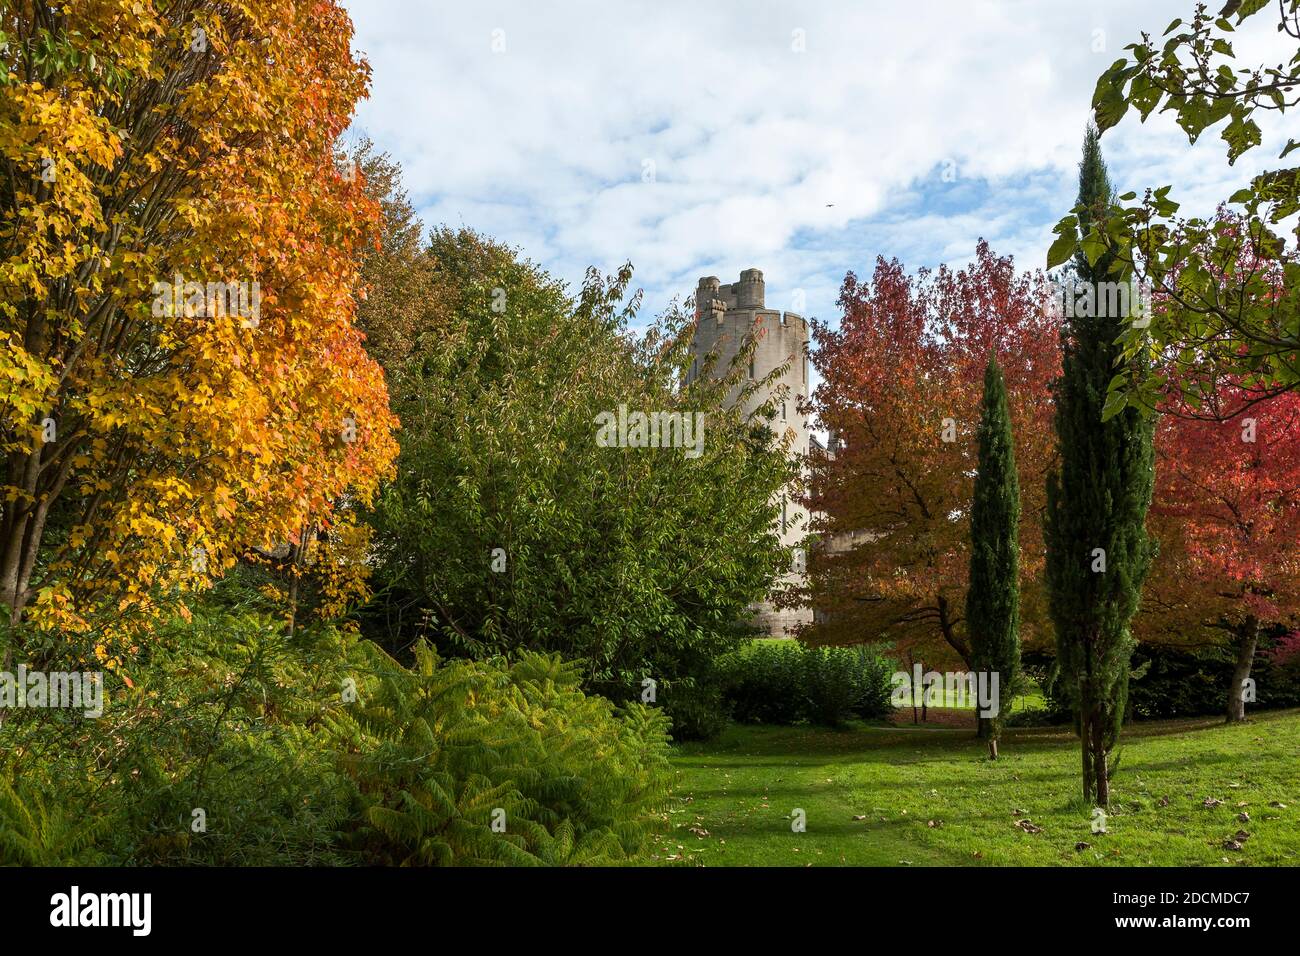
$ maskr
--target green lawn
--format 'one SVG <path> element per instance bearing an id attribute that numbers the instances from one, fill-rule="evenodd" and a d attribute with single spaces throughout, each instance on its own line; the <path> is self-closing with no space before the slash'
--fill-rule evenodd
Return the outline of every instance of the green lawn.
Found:
<path id="1" fill-rule="evenodd" d="M 993 764 L 971 730 L 857 725 L 848 729 L 731 726 L 718 741 L 676 747 L 677 789 L 648 863 L 683 865 L 1300 865 L 1300 710 L 1267 713 L 1230 728 L 1212 718 L 1140 724 L 1127 730 L 1121 743 L 1106 834 L 1091 833 L 1091 808 L 1079 799 L 1078 744 L 1065 728 L 1008 729 L 1002 745 L 1002 759 Z M 791 816 L 796 807 L 806 813 L 806 833 L 792 832 Z M 1238 850 L 1223 847 L 1240 830 L 1249 834 Z M 1025 819 L 1042 831 L 1030 833 L 1016 825 Z M 1207 798 L 1223 802 L 1206 807 Z"/>
<path id="2" fill-rule="evenodd" d="M 1017 713 L 1030 710 L 1043 710 L 1046 706 L 1046 700 L 1041 690 L 1035 685 L 1029 688 L 1026 693 L 1013 696 L 1009 713 Z M 952 709 L 975 710 L 976 701 L 969 695 L 962 695 L 945 689 L 941 691 L 944 701 L 941 707 Z M 910 697 L 898 709 L 910 715 L 913 708 Z M 921 696 L 919 691 L 917 697 L 917 706 L 920 706 Z"/>

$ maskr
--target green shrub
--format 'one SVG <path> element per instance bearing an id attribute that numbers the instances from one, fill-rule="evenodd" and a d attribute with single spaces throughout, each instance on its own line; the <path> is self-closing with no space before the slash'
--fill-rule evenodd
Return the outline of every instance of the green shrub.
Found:
<path id="1" fill-rule="evenodd" d="M 1139 642 L 1133 654 L 1126 720 L 1148 720 L 1220 715 L 1224 712 L 1234 661 L 1231 651 L 1227 647 L 1184 648 Z M 1300 667 L 1279 665 L 1271 659 L 1269 649 L 1276 633 L 1267 634 L 1254 661 L 1252 676 L 1257 685 L 1258 700 L 1253 707 L 1260 710 L 1300 705 Z M 1026 726 L 1042 723 L 1069 724 L 1072 720 L 1069 704 L 1056 684 L 1054 660 L 1049 653 L 1028 654 L 1028 669 L 1043 690 L 1046 714 L 1041 718 L 1013 717 L 1013 723 Z"/>
<path id="2" fill-rule="evenodd" d="M 807 716 L 811 722 L 827 726 L 840 726 L 853 715 L 861 692 L 857 663 L 849 655 L 835 652 L 843 649 L 818 648 L 805 650 L 800 656 L 800 669 L 803 688 L 806 700 Z"/>
<path id="3" fill-rule="evenodd" d="M 794 642 L 780 642 L 762 641 L 728 658 L 726 665 L 725 697 L 730 701 L 734 718 L 742 723 L 793 724 L 803 719 L 806 713 L 800 668 L 801 645 Z"/>
<path id="4" fill-rule="evenodd" d="M 804 648 L 801 654 L 801 669 L 808 719 L 812 722 L 829 726 L 840 726 L 853 717 L 878 717 L 887 712 L 889 701 L 889 670 L 884 661 L 870 654 L 865 647 L 852 648 L 828 647 L 824 648 Z"/>
<path id="5" fill-rule="evenodd" d="M 291 641 L 278 621 L 259 615 L 204 612 L 161 629 L 123 671 L 107 673 L 104 715 L 94 720 L 66 711 L 15 711 L 0 730 L 0 776 L 15 781 L 14 790 L 40 790 L 51 805 L 75 809 L 83 819 L 112 821 L 96 833 L 94 852 L 112 865 L 301 865 L 346 862 L 332 847 L 347 810 L 349 790 L 337 771 L 321 716 L 338 703 L 338 677 L 351 653 L 348 641 L 334 630 L 302 631 Z M 84 666 L 68 660 L 57 667 L 71 669 Z M 0 848 L 0 863 L 15 858 Z"/>
<path id="6" fill-rule="evenodd" d="M 1005 725 L 1009 727 L 1029 728 L 1067 725 L 1070 721 L 1070 715 L 1042 708 L 1026 709 L 1027 710 L 1014 711 L 1006 716 Z"/>
<path id="7" fill-rule="evenodd" d="M 730 706 L 725 698 L 717 676 L 711 674 L 700 679 L 688 678 L 672 682 L 664 689 L 663 708 L 670 720 L 673 739 L 677 741 L 700 741 L 713 739 L 726 727 L 730 712 Z"/>
<path id="8" fill-rule="evenodd" d="M 344 746 L 339 763 L 354 785 L 358 806 L 348 844 L 366 863 L 412 865 L 497 864 L 603 864 L 638 853 L 651 831 L 652 815 L 668 793 L 667 719 L 661 712 L 636 704 L 617 711 L 608 701 L 581 693 L 581 669 L 558 658 L 526 653 L 510 667 L 497 662 L 440 662 L 429 645 L 419 645 L 414 669 L 404 669 L 373 644 L 365 648 L 373 677 L 354 706 L 329 718 Z"/>
<path id="9" fill-rule="evenodd" d="M 726 665 L 725 697 L 731 704 L 736 720 L 747 723 L 792 724 L 804 721 L 837 727 L 853 717 L 872 718 L 888 714 L 890 703 L 890 665 L 865 647 L 812 648 L 791 640 L 787 642 L 762 642 L 730 658 Z"/>
<path id="10" fill-rule="evenodd" d="M 854 651 L 859 658 L 858 667 L 861 691 L 855 710 L 856 715 L 865 719 L 878 719 L 888 717 L 893 711 L 891 697 L 893 689 L 892 679 L 895 669 L 892 662 L 865 646 L 858 646 Z"/>
<path id="11" fill-rule="evenodd" d="M 95 844 L 112 823 L 108 816 L 88 817 L 58 800 L 61 795 L 55 795 L 55 801 L 50 800 L 34 788 L 20 781 L 16 787 L 0 776 L 0 864 L 36 867 L 78 865 L 94 865 L 103 861 L 103 855 L 95 849 Z"/>
<path id="12" fill-rule="evenodd" d="M 248 613 L 215 613 L 210 609 L 161 631 L 122 674 L 109 673 L 105 712 L 98 720 L 59 710 L 13 710 L 0 725 L 0 865 L 334 865 L 358 863 L 573 863 L 618 860 L 638 850 L 668 785 L 665 715 L 638 706 L 618 712 L 607 701 L 580 693 L 575 666 L 530 654 L 509 667 L 496 662 L 441 664 L 423 650 L 415 672 L 402 668 L 375 647 L 328 628 L 300 629 L 289 639 L 280 622 Z M 493 832 L 489 812 L 506 809 L 506 833 Z"/>

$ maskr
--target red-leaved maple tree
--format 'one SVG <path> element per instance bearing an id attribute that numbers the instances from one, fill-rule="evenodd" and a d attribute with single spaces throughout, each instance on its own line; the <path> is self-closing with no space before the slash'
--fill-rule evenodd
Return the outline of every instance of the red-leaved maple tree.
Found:
<path id="1" fill-rule="evenodd" d="M 1238 385 L 1221 385 L 1205 402 L 1194 408 L 1175 390 L 1157 429 L 1157 489 L 1150 524 L 1162 547 L 1144 598 L 1148 608 L 1140 623 L 1140 636 L 1148 640 L 1189 645 L 1226 641 L 1233 650 L 1236 663 L 1228 694 L 1227 720 L 1244 720 L 1244 685 L 1249 676 L 1263 627 L 1296 626 L 1300 581 L 1300 394 L 1289 392 L 1251 404 L 1252 392 Z M 1227 420 L 1216 420 L 1218 410 L 1245 409 Z"/>
<path id="2" fill-rule="evenodd" d="M 995 255 L 982 240 L 974 260 L 964 268 L 907 274 L 900 262 L 879 259 L 869 284 L 849 273 L 840 294 L 843 316 L 837 328 L 814 321 L 815 364 L 823 380 L 813 396 L 812 408 L 833 437 L 832 454 L 812 461 L 809 506 L 822 546 L 814 550 L 805 599 L 820 612 L 808 638 L 817 643 L 840 644 L 887 638 L 905 659 L 941 665 L 956 658 L 969 668 L 970 650 L 962 618 L 969 566 L 968 519 L 978 447 L 976 436 L 985 368 L 991 354 L 996 353 L 1008 386 L 1022 493 L 1021 572 L 1026 591 L 1022 615 L 1026 632 L 1046 634 L 1042 606 L 1033 593 L 1044 563 L 1041 530 L 1045 475 L 1053 455 L 1050 384 L 1059 372 L 1059 316 L 1048 305 L 1047 286 L 1042 274 L 1017 273 L 1010 258 Z"/>

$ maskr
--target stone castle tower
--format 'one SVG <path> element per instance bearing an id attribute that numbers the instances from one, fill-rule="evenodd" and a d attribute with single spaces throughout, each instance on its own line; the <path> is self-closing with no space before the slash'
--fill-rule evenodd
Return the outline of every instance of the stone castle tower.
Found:
<path id="1" fill-rule="evenodd" d="M 750 334 L 758 337 L 748 375 L 753 379 L 761 379 L 781 365 L 787 366 L 783 374 L 773 382 L 771 388 L 750 398 L 743 410 L 749 413 L 786 385 L 784 400 L 778 403 L 776 419 L 771 425 L 778 434 L 793 431 L 792 453 L 808 455 L 815 441 L 806 415 L 799 414 L 798 405 L 809 395 L 808 326 L 803 316 L 766 308 L 763 272 L 755 268 L 742 271 L 738 282 L 722 285 L 717 277 L 700 278 L 695 298 L 697 323 L 691 375 L 703 364 L 703 357 L 716 350 L 718 358 L 715 370 L 725 371 Z M 777 609 L 765 602 L 754 607 L 755 622 L 764 634 L 775 637 L 790 637 L 796 625 L 812 621 L 811 609 Z M 806 512 L 788 495 L 782 494 L 777 522 L 782 545 L 801 548 L 808 524 Z M 785 577 L 793 581 L 803 575 L 797 564 Z"/>

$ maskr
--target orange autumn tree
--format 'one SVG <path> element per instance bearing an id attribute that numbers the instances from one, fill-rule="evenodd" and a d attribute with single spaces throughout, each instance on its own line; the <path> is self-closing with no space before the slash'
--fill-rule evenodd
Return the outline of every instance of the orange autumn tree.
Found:
<path id="1" fill-rule="evenodd" d="M 0 598 L 10 621 L 67 632 L 126 629 L 149 620 L 177 594 L 206 585 L 249 548 L 301 541 L 304 528 L 328 525 L 339 500 L 366 500 L 392 464 L 395 448 L 382 373 L 366 355 L 354 324 L 355 246 L 376 214 L 357 177 L 335 163 L 334 145 L 368 84 L 368 68 L 351 55 L 351 22 L 335 0 L 67 0 L 17 0 L 0 13 L 0 204 L 0 439 L 4 454 L 0 516 Z"/>
<path id="2" fill-rule="evenodd" d="M 821 424 L 833 434 L 832 455 L 813 460 L 809 506 L 820 543 L 810 563 L 807 600 L 822 613 L 808 636 L 815 642 L 839 644 L 888 639 L 904 660 L 971 668 L 971 654 L 962 617 L 969 569 L 969 509 L 972 497 L 983 378 L 990 355 L 996 353 L 1006 378 L 1023 499 L 1020 535 L 1025 639 L 1031 643 L 1043 617 L 1035 586 L 1044 564 L 1041 530 L 1045 475 L 1052 458 L 1050 383 L 1059 371 L 1059 323 L 1042 276 L 1017 273 L 1010 258 L 997 257 L 982 240 L 974 261 L 962 269 L 907 274 L 900 262 L 879 259 L 869 285 L 848 274 L 839 300 L 844 313 L 837 329 L 815 321 L 815 364 L 823 379 L 812 400 Z"/>

